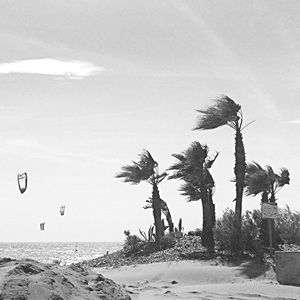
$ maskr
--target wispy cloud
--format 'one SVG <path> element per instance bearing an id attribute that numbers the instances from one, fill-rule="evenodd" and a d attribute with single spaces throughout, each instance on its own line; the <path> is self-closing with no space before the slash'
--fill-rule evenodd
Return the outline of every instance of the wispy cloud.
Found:
<path id="1" fill-rule="evenodd" d="M 288 121 L 288 123 L 293 124 L 300 124 L 300 118 L 290 121 Z"/>
<path id="2" fill-rule="evenodd" d="M 93 63 L 88 62 L 73 60 L 65 61 L 67 60 L 60 60 L 49 58 L 43 58 L 39 59 L 22 60 L 6 63 L 0 63 L 0 74 L 10 74 L 14 73 L 25 74 L 36 74 L 53 76 L 60 77 L 65 77 L 69 79 L 83 79 L 83 78 L 96 75 L 104 71 L 104 68 L 91 64 Z"/>

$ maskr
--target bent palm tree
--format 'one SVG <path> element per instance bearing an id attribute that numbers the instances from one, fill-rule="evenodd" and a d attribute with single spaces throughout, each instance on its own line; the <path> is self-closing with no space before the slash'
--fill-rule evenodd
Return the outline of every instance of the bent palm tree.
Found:
<path id="1" fill-rule="evenodd" d="M 266 166 L 264 170 L 257 162 L 253 162 L 248 164 L 247 163 L 245 178 L 245 193 L 248 197 L 249 195 L 254 196 L 261 194 L 261 201 L 264 203 L 268 202 L 271 203 L 276 203 L 276 195 L 279 190 L 284 186 L 290 183 L 289 171 L 285 168 L 281 168 L 279 174 L 275 174 L 271 166 Z M 263 220 L 262 225 L 262 230 L 261 234 L 263 235 L 264 242 L 267 243 L 267 233 L 268 229 L 267 225 L 266 220 Z M 273 221 L 272 224 L 273 227 Z"/>
<path id="2" fill-rule="evenodd" d="M 154 160 L 149 151 L 145 150 L 139 156 L 140 158 L 138 162 L 133 161 L 132 165 L 126 165 L 121 168 L 122 171 L 115 176 L 118 178 L 124 178 L 124 182 L 128 182 L 132 184 L 138 184 L 142 181 L 146 181 L 148 183 L 152 185 L 152 208 L 153 212 L 155 229 L 156 239 L 157 244 L 160 245 L 160 241 L 163 234 L 163 226 L 161 218 L 161 210 L 160 197 L 158 188 L 158 184 L 167 176 L 166 172 L 159 174 L 158 163 Z"/>
<path id="3" fill-rule="evenodd" d="M 171 166 L 168 170 L 172 170 L 174 171 L 173 175 L 169 176 L 168 179 L 182 179 L 185 183 L 180 187 L 181 195 L 187 196 L 188 202 L 193 201 L 197 201 L 201 199 L 203 211 L 203 223 L 202 244 L 207 247 L 212 252 L 214 248 L 213 227 L 215 224 L 215 207 L 212 200 L 213 190 L 215 183 L 209 171 L 218 154 L 212 159 L 208 157 L 208 148 L 206 145 L 202 145 L 198 142 L 193 142 L 189 148 L 181 154 L 174 154 L 172 155 L 180 161 Z"/>
<path id="4" fill-rule="evenodd" d="M 290 183 L 289 171 L 285 168 L 281 168 L 279 174 L 275 174 L 271 166 L 267 166 L 264 170 L 256 161 L 251 163 L 247 164 L 245 178 L 245 194 L 255 196 L 261 193 L 262 197 L 262 202 L 275 202 L 276 198 L 275 196 L 278 191 L 285 185 Z"/>
<path id="5" fill-rule="evenodd" d="M 202 110 L 197 110 L 201 115 L 198 119 L 194 130 L 203 130 L 214 129 L 226 125 L 232 128 L 235 132 L 235 164 L 234 168 L 236 188 L 235 209 L 235 227 L 237 231 L 237 239 L 240 239 L 242 209 L 242 203 L 244 184 L 246 165 L 246 160 L 243 140 L 242 131 L 247 125 L 243 127 L 243 117 L 240 105 L 236 103 L 230 98 L 225 95 L 215 100 L 215 105 Z"/>

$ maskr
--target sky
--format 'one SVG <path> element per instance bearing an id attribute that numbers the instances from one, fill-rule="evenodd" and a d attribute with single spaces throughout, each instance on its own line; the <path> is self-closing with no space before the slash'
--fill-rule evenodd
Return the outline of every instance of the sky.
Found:
<path id="1" fill-rule="evenodd" d="M 290 170 L 291 183 L 277 194 L 279 207 L 287 206 L 300 211 L 300 157 L 300 143 L 298 138 L 300 126 L 300 18 L 300 1 L 258 0 L 248 1 L 182 0 L 118 1 L 114 0 L 18 1 L 3 0 L 0 4 L 0 204 L 0 242 L 94 241 L 123 241 L 126 228 L 138 235 L 138 229 L 146 231 L 153 222 L 152 211 L 143 209 L 145 201 L 151 194 L 151 186 L 146 183 L 131 185 L 114 178 L 122 166 L 136 160 L 143 149 L 149 150 L 162 172 L 176 161 L 171 154 L 183 152 L 194 140 L 207 145 L 212 153 L 221 152 L 211 170 L 216 186 L 214 198 L 218 218 L 226 208 L 234 209 L 235 188 L 232 182 L 234 162 L 234 132 L 229 126 L 207 131 L 192 131 L 198 115 L 197 111 L 213 104 L 212 100 L 226 94 L 242 106 L 245 123 L 253 121 L 243 132 L 247 162 L 255 161 L 263 166 L 270 165 L 277 171 L 283 166 Z M 188 203 L 178 190 L 181 182 L 166 179 L 159 186 L 160 196 L 167 202 L 176 226 L 181 217 L 186 232 L 202 226 L 202 210 L 200 201 Z M 243 211 L 260 207 L 260 197 L 243 197 Z M 18 191 L 17 174 L 28 173 L 28 189 L 23 195 Z M 65 216 L 59 214 L 60 205 L 66 205 Z M 41 232 L 38 225 L 45 221 L 45 230 Z"/>

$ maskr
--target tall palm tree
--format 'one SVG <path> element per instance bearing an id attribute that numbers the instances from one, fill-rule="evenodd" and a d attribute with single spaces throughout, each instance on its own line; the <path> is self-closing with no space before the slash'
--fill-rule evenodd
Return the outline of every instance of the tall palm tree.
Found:
<path id="1" fill-rule="evenodd" d="M 197 201 L 201 199 L 203 211 L 203 223 L 202 244 L 207 247 L 212 252 L 214 248 L 213 227 L 215 224 L 215 207 L 212 200 L 213 190 L 215 183 L 209 171 L 218 154 L 212 159 L 208 157 L 208 148 L 206 145 L 202 145 L 198 142 L 193 142 L 188 149 L 180 154 L 171 155 L 180 161 L 172 165 L 168 170 L 172 170 L 175 172 L 167 178 L 170 179 L 180 179 L 184 181 L 184 183 L 180 188 L 181 194 L 187 197 L 188 202 L 193 201 Z"/>
<path id="2" fill-rule="evenodd" d="M 158 245 L 160 245 L 160 241 L 163 234 L 163 226 L 161 216 L 161 210 L 160 197 L 158 188 L 158 184 L 167 176 L 166 172 L 159 174 L 158 163 L 154 160 L 149 151 L 145 150 L 139 156 L 139 161 L 137 162 L 133 161 L 131 165 L 126 165 L 121 168 L 122 171 L 115 176 L 118 178 L 124 178 L 123 182 L 128 182 L 132 184 L 138 184 L 142 181 L 149 183 L 152 187 L 152 206 L 154 221 L 156 241 Z"/>
<path id="3" fill-rule="evenodd" d="M 235 226 L 237 237 L 239 240 L 241 232 L 242 201 L 243 196 L 244 182 L 246 166 L 246 160 L 243 140 L 242 131 L 248 124 L 243 127 L 243 116 L 240 105 L 234 102 L 232 99 L 225 95 L 224 95 L 214 100 L 215 104 L 206 109 L 196 110 L 201 114 L 198 119 L 194 130 L 203 130 L 214 129 L 226 125 L 232 128 L 235 132 L 235 164 L 234 168 L 236 188 L 235 207 Z"/>
<path id="4" fill-rule="evenodd" d="M 261 201 L 264 203 L 276 203 L 276 195 L 279 190 L 284 186 L 290 183 L 290 177 L 289 171 L 285 168 L 281 168 L 279 174 L 275 174 L 271 166 L 267 166 L 263 169 L 257 162 L 247 163 L 245 178 L 245 194 L 249 196 L 249 195 L 254 196 L 261 194 Z M 267 236 L 268 228 L 266 220 L 263 220 L 262 223 L 261 234 L 265 243 L 267 243 Z M 273 226 L 273 221 L 270 225 Z"/>

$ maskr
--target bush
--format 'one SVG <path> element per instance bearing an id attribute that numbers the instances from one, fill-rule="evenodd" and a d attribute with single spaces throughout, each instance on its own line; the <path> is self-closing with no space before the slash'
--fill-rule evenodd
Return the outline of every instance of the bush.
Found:
<path id="1" fill-rule="evenodd" d="M 173 248 L 174 247 L 176 243 L 176 239 L 173 233 L 169 234 L 171 233 L 167 234 L 163 236 L 162 235 L 161 242 L 161 248 L 162 250 L 170 248 Z"/>
<path id="2" fill-rule="evenodd" d="M 202 230 L 200 228 L 196 228 L 194 231 L 190 231 L 186 234 L 189 236 L 201 236 L 202 234 Z"/>
<path id="3" fill-rule="evenodd" d="M 235 254 L 239 251 L 245 252 L 249 252 L 256 255 L 261 255 L 262 246 L 259 238 L 261 219 L 261 215 L 259 210 L 254 210 L 253 212 L 247 211 L 242 217 L 241 239 L 239 245 L 238 243 L 234 226 L 234 219 L 235 215 L 233 210 L 229 209 L 226 209 L 222 217 L 218 219 L 216 223 L 215 234 L 216 245 L 220 251 L 225 251 L 231 254 Z"/>
<path id="4" fill-rule="evenodd" d="M 129 230 L 125 230 L 124 232 L 125 236 L 126 236 L 125 241 L 123 248 L 124 251 L 126 255 L 130 255 L 136 253 L 142 249 L 145 243 L 145 242 L 136 235 L 131 235 Z"/>
<path id="5" fill-rule="evenodd" d="M 275 228 L 277 232 L 283 243 L 288 244 L 293 244 L 300 245 L 300 213 L 296 211 L 292 211 L 289 206 L 286 206 L 286 208 L 279 211 L 280 215 L 280 218 L 275 220 Z"/>

